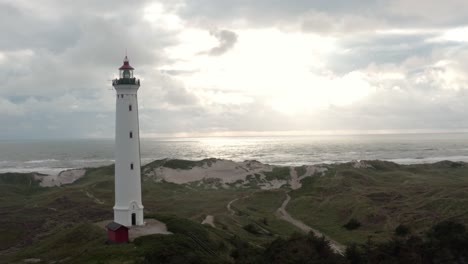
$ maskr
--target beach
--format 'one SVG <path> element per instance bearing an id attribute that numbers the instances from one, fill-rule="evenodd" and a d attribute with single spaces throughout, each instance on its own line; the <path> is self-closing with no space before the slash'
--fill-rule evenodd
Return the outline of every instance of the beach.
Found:
<path id="1" fill-rule="evenodd" d="M 242 162 L 246 160 L 256 160 L 265 164 L 291 166 L 338 163 L 348 162 L 354 160 L 386 160 L 401 164 L 433 163 L 441 160 L 462 161 L 468 161 L 468 134 L 464 133 L 456 134 L 408 134 L 386 135 L 316 136 L 292 137 L 235 137 L 213 138 L 177 138 L 141 139 L 141 153 L 142 165 L 154 160 L 167 159 L 201 160 L 207 158 L 216 158 Z M 109 165 L 114 163 L 114 139 L 73 139 L 71 140 L 44 140 L 0 141 L 0 173 L 9 172 L 36 172 L 52 175 L 56 175 L 65 170 Z"/>

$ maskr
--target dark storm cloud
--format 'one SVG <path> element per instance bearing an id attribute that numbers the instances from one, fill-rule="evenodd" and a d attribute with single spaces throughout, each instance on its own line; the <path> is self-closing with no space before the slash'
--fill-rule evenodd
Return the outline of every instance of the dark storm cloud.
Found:
<path id="1" fill-rule="evenodd" d="M 238 36 L 235 32 L 227 30 L 219 30 L 221 31 L 216 31 L 210 32 L 211 35 L 217 38 L 219 42 L 218 46 L 214 47 L 209 50 L 205 52 L 201 52 L 200 54 L 207 54 L 213 56 L 218 56 L 223 54 L 232 49 L 237 41 Z"/>

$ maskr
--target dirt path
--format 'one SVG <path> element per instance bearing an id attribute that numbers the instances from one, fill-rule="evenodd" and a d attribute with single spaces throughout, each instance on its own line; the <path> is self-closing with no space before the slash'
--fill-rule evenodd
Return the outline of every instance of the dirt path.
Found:
<path id="1" fill-rule="evenodd" d="M 88 197 L 92 199 L 95 203 L 99 204 L 103 204 L 105 203 L 94 196 L 94 195 L 87 190 L 86 189 L 85 193 Z"/>
<path id="2" fill-rule="evenodd" d="M 342 255 L 344 254 L 345 246 L 344 246 L 324 235 L 324 234 L 317 230 L 312 228 L 301 221 L 294 218 L 286 211 L 286 208 L 291 198 L 286 192 L 286 198 L 282 204 L 280 208 L 277 209 L 276 214 L 277 217 L 285 221 L 286 221 L 302 230 L 302 231 L 306 233 L 313 232 L 314 234 L 315 235 L 319 237 L 324 236 L 325 238 L 329 243 L 331 248 L 337 253 Z"/>
<path id="3" fill-rule="evenodd" d="M 236 212 L 231 208 L 232 203 L 242 198 L 236 198 L 232 200 L 227 204 L 227 209 L 230 213 L 231 215 L 235 215 Z"/>

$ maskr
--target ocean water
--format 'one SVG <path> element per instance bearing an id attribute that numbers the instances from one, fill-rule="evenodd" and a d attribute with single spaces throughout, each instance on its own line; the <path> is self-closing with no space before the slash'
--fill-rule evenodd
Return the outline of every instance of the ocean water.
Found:
<path id="1" fill-rule="evenodd" d="M 342 162 L 357 160 L 377 159 L 393 161 L 401 164 L 422 163 L 430 163 L 443 160 L 462 161 L 468 161 L 468 133 L 455 133 L 451 134 L 408 134 L 386 135 L 315 136 L 299 137 L 235 137 L 213 138 L 185 138 L 141 139 L 141 156 L 143 164 L 156 159 L 173 158 L 195 160 L 212 157 L 239 161 L 255 159 L 264 163 L 279 165 L 297 165 Z M 80 139 L 78 140 L 42 140 L 0 141 L 0 172 L 29 172 L 33 171 L 50 174 L 55 174 L 66 169 L 107 165 L 114 163 L 114 141 L 110 139 Z"/>

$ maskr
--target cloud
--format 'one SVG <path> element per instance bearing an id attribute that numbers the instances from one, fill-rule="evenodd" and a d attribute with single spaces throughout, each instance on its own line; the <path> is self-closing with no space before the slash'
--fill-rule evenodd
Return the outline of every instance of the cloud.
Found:
<path id="1" fill-rule="evenodd" d="M 113 137 L 115 93 L 109 80 L 116 77 L 126 48 L 136 74 L 142 81 L 139 96 L 142 134 L 149 135 L 224 133 L 231 131 L 279 131 L 403 129 L 468 129 L 466 118 L 468 55 L 465 33 L 468 20 L 465 14 L 468 2 L 460 0 L 434 1 L 389 1 L 353 0 L 340 3 L 317 0 L 270 1 L 186 0 L 137 1 L 111 0 L 96 1 L 48 0 L 39 1 L 17 0 L 0 0 L 0 30 L 6 37 L 0 39 L 0 106 L 1 138 Z"/>
<path id="2" fill-rule="evenodd" d="M 238 36 L 235 32 L 227 30 L 221 30 L 217 31 L 213 31 L 209 33 L 216 38 L 219 42 L 218 46 L 214 47 L 209 50 L 204 52 L 200 52 L 199 54 L 207 54 L 213 56 L 219 56 L 225 53 L 231 49 L 233 48 L 237 41 Z"/>

